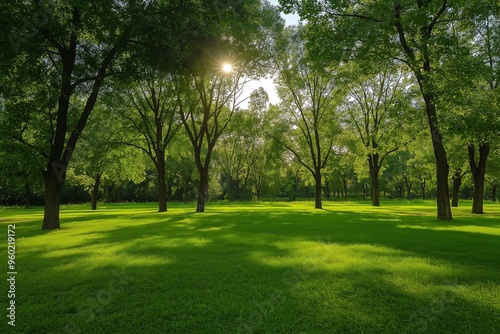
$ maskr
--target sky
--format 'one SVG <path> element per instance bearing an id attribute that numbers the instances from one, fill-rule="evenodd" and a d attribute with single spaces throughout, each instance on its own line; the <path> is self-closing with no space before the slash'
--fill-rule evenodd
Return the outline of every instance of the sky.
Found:
<path id="1" fill-rule="evenodd" d="M 262 87 L 266 90 L 269 96 L 270 103 L 278 104 L 279 100 L 276 91 L 275 86 L 273 82 L 273 78 L 264 78 L 257 81 L 252 81 L 246 84 L 243 95 L 246 97 L 257 88 Z M 281 12 L 281 16 L 285 19 L 285 25 L 294 25 L 298 24 L 299 20 L 299 16 L 296 14 L 288 14 L 286 15 Z M 278 0 L 270 0 L 269 2 L 273 5 L 278 5 Z M 247 104 L 245 100 L 245 103 L 242 103 L 241 107 L 246 108 Z"/>

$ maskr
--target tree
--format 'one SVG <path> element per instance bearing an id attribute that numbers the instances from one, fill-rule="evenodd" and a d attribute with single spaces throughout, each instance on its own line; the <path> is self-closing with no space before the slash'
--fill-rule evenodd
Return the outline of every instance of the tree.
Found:
<path id="1" fill-rule="evenodd" d="M 477 83 L 475 89 L 469 92 L 473 94 L 471 98 L 471 109 L 460 117 L 466 122 L 469 135 L 468 155 L 470 168 L 474 185 L 474 191 L 472 207 L 472 213 L 483 214 L 483 204 L 487 161 L 491 148 L 491 143 L 499 137 L 500 133 L 500 91 L 499 87 L 500 79 L 500 17 L 500 5 L 492 2 L 484 5 L 482 11 L 476 10 L 473 15 L 472 25 L 475 30 L 472 48 L 476 56 L 485 66 L 484 79 Z"/>
<path id="2" fill-rule="evenodd" d="M 251 172 L 260 157 L 263 143 L 262 119 L 259 118 L 259 114 L 253 111 L 252 106 L 247 110 L 242 110 L 235 113 L 231 121 L 225 134 L 221 136 L 220 144 L 216 152 L 216 159 L 223 172 L 223 177 L 226 182 L 225 194 L 227 198 L 231 201 L 239 199 L 252 199 L 251 186 Z M 251 101 L 256 95 L 254 91 L 250 96 Z M 267 99 L 267 93 L 263 90 L 263 93 Z"/>
<path id="3" fill-rule="evenodd" d="M 145 166 L 142 162 L 143 158 L 142 153 L 118 143 L 120 138 L 120 132 L 116 131 L 119 127 L 121 119 L 112 109 L 108 109 L 104 105 L 100 104 L 96 108 L 89 120 L 86 130 L 81 136 L 80 149 L 75 154 L 72 166 L 73 173 L 75 177 L 79 177 L 78 183 L 82 184 L 90 190 L 91 198 L 91 209 L 96 211 L 99 197 L 99 191 L 102 183 L 116 180 L 118 177 L 124 180 L 130 180 L 138 182 L 144 179 Z"/>
<path id="4" fill-rule="evenodd" d="M 429 189 L 434 186 L 433 170 L 434 168 L 434 160 L 431 143 L 426 140 L 425 131 L 421 131 L 416 137 L 414 141 L 410 144 L 409 144 L 407 149 L 411 152 L 413 156 L 408 162 L 412 176 L 417 182 L 419 186 L 422 200 L 427 200 Z"/>
<path id="5" fill-rule="evenodd" d="M 498 187 L 500 183 L 500 146 L 496 145 L 492 147 L 492 158 L 488 160 L 488 182 L 491 187 L 491 200 L 496 203 L 498 195 Z"/>
<path id="6" fill-rule="evenodd" d="M 452 218 L 449 196 L 449 188 L 448 183 L 449 167 L 441 132 L 441 120 L 438 103 L 440 97 L 435 78 L 445 74 L 443 63 L 452 61 L 451 53 L 460 55 L 459 60 L 463 60 L 462 55 L 467 53 L 460 34 L 455 34 L 453 24 L 466 15 L 462 1 L 452 2 L 447 0 L 421 1 L 393 1 L 365 2 L 281 0 L 280 3 L 286 12 L 297 10 L 303 19 L 308 20 L 310 27 L 310 49 L 324 62 L 333 58 L 347 61 L 351 59 L 360 59 L 366 62 L 395 59 L 407 65 L 412 72 L 418 84 L 425 108 L 436 164 L 437 200 L 437 219 L 448 220 Z M 468 68 L 459 64 L 457 68 Z"/>
<path id="7" fill-rule="evenodd" d="M 167 212 L 166 153 L 170 143 L 174 137 L 181 124 L 178 115 L 178 101 L 175 93 L 175 89 L 172 76 L 162 74 L 157 71 L 148 71 L 151 73 L 146 73 L 145 78 L 135 83 L 124 92 L 124 100 L 119 108 L 122 109 L 121 115 L 123 116 L 128 124 L 121 130 L 125 133 L 131 131 L 138 133 L 142 139 L 131 141 L 121 139 L 121 142 L 127 145 L 138 148 L 146 154 L 151 160 L 156 168 L 157 176 L 158 195 L 159 207 L 158 212 Z M 134 108 L 128 108 L 129 104 Z"/>
<path id="8" fill-rule="evenodd" d="M 45 125 L 43 129 L 38 128 L 46 138 L 41 147 L 30 143 L 27 137 L 18 138 L 19 142 L 31 147 L 43 156 L 47 161 L 43 174 L 45 185 L 45 209 L 42 229 L 58 229 L 61 191 L 66 175 L 66 171 L 77 143 L 97 100 L 98 96 L 107 76 L 114 72 L 113 65 L 118 66 L 119 56 L 125 52 L 130 40 L 135 37 L 137 22 L 148 8 L 148 3 L 126 2 L 109 1 L 76 2 L 69 4 L 62 2 L 43 3 L 38 1 L 22 4 L 13 1 L 3 5 L 0 14 L 1 29 L 6 32 L 7 41 L 3 36 L 0 43 L 9 43 L 12 48 L 2 48 L 1 63 L 17 64 L 9 69 L 6 76 L 9 80 L 15 80 L 24 74 L 32 80 L 45 84 L 47 96 L 37 104 L 45 110 L 35 117 L 44 117 Z M 85 101 L 82 109 L 76 110 L 72 105 L 76 99 Z"/>
<path id="9" fill-rule="evenodd" d="M 275 137 L 281 143 L 295 156 L 298 162 L 310 172 L 315 181 L 315 208 L 322 209 L 322 179 L 321 172 L 326 166 L 332 150 L 336 125 L 334 100 L 336 96 L 334 79 L 330 73 L 314 66 L 306 57 L 306 52 L 303 40 L 303 27 L 292 27 L 285 31 L 283 44 L 276 50 L 275 60 L 278 71 L 277 82 L 279 86 L 278 93 L 281 99 L 281 107 L 286 115 L 285 121 L 289 123 L 288 138 Z"/>
<path id="10" fill-rule="evenodd" d="M 464 144 L 463 137 L 455 135 L 454 136 L 450 136 L 450 140 L 448 142 L 448 146 L 447 150 L 449 158 L 450 167 L 452 171 L 451 179 L 452 181 L 452 207 L 458 207 L 459 201 L 460 188 L 463 183 L 463 178 L 467 175 L 468 169 L 467 150 Z"/>
<path id="11" fill-rule="evenodd" d="M 204 71 L 198 74 L 190 73 L 186 75 L 178 89 L 178 97 L 181 121 L 192 144 L 194 157 L 199 174 L 199 181 L 196 212 L 204 212 L 206 200 L 208 195 L 208 180 L 211 160 L 213 151 L 218 140 L 228 125 L 237 107 L 242 102 L 237 100 L 241 95 L 244 83 L 242 79 L 243 73 L 239 71 L 231 74 Z"/>
<path id="12" fill-rule="evenodd" d="M 379 174 L 385 158 L 410 142 L 417 131 L 411 127 L 418 122 L 413 117 L 416 103 L 412 101 L 413 97 L 410 84 L 402 71 L 394 66 L 389 65 L 386 69 L 372 76 L 359 74 L 354 69 L 349 72 L 350 77 L 354 77 L 358 79 L 348 79 L 347 85 L 350 93 L 345 101 L 345 107 L 352 127 L 359 137 L 366 151 L 371 182 L 371 197 L 373 206 L 380 206 Z"/>
<path id="13" fill-rule="evenodd" d="M 407 150 L 398 150 L 395 154 L 388 156 L 386 160 L 387 160 L 388 168 L 384 172 L 384 177 L 389 180 L 389 184 L 395 192 L 395 196 L 401 198 L 405 198 L 405 193 L 408 200 L 411 196 L 411 190 L 413 186 L 411 175 L 411 171 L 409 163 L 412 158 L 412 154 Z"/>
<path id="14" fill-rule="evenodd" d="M 229 5 L 227 8 L 210 8 L 210 3 L 203 13 L 202 20 L 203 37 L 193 41 L 184 41 L 187 45 L 183 62 L 183 71 L 179 74 L 177 90 L 180 109 L 180 117 L 193 148 L 194 157 L 199 174 L 199 181 L 196 212 L 204 212 L 208 191 L 210 165 L 212 154 L 218 140 L 227 127 L 238 106 L 243 102 L 241 98 L 243 88 L 249 77 L 255 77 L 263 70 L 262 65 L 265 61 L 265 43 L 269 38 L 269 33 L 275 29 L 279 29 L 281 22 L 275 8 L 259 1 L 248 1 Z M 225 64 L 232 65 L 232 70 L 227 72 L 223 70 Z"/>

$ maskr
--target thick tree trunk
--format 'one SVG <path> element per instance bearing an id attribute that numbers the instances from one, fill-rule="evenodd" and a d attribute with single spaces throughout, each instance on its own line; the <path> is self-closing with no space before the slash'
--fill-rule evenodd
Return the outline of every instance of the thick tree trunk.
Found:
<path id="1" fill-rule="evenodd" d="M 479 214 L 483 214 L 484 190 L 485 177 L 486 169 L 486 165 L 487 159 L 490 149 L 489 143 L 484 143 L 479 145 L 479 162 L 480 163 L 476 164 L 474 154 L 475 156 L 475 145 L 473 144 L 468 145 L 469 163 L 473 177 L 474 191 L 473 196 L 472 213 Z"/>
<path id="2" fill-rule="evenodd" d="M 372 206 L 380 206 L 380 202 L 379 179 L 379 172 L 380 168 L 379 163 L 379 155 L 380 154 L 377 153 L 368 155 L 369 168 L 371 180 L 371 194 Z"/>
<path id="3" fill-rule="evenodd" d="M 426 110 L 432 141 L 436 165 L 437 198 L 437 218 L 441 220 L 452 220 L 452 215 L 449 195 L 449 167 L 445 149 L 442 140 L 439 128 L 437 126 L 437 120 L 436 107 L 434 101 L 434 96 L 428 92 L 423 87 L 424 99 L 426 106 Z"/>
<path id="4" fill-rule="evenodd" d="M 158 150 L 157 153 L 157 175 L 158 191 L 158 195 L 159 207 L 158 212 L 167 212 L 167 188 L 165 175 L 166 175 L 165 152 Z"/>
<path id="5" fill-rule="evenodd" d="M 99 192 L 100 182 L 101 178 L 101 174 L 97 174 L 95 179 L 94 182 L 91 198 L 91 210 L 96 210 L 97 208 L 97 204 Z"/>
<path id="6" fill-rule="evenodd" d="M 322 196 L 321 169 L 316 167 L 316 171 L 314 176 L 315 180 L 315 208 L 318 209 L 322 209 Z"/>
<path id="7" fill-rule="evenodd" d="M 208 179 L 208 172 L 206 168 L 203 168 L 200 172 L 200 181 L 198 186 L 197 205 L 196 212 L 204 212 L 205 210 L 205 206 L 207 197 Z"/>
<path id="8" fill-rule="evenodd" d="M 61 196 L 61 192 L 64 180 L 64 173 L 58 173 L 51 163 L 47 168 L 47 169 L 44 173 L 44 180 L 45 186 L 44 195 L 45 199 L 44 216 L 42 225 L 42 229 L 45 230 L 60 229 L 59 216 Z"/>
<path id="9" fill-rule="evenodd" d="M 435 149 L 436 161 L 436 169 L 437 191 L 437 203 L 438 219 L 445 220 L 451 220 L 452 216 L 449 195 L 449 187 L 448 183 L 449 169 L 448 165 L 445 151 L 444 147 L 441 143 L 436 145 L 438 149 Z"/>
<path id="10" fill-rule="evenodd" d="M 460 188 L 462 184 L 462 178 L 460 174 L 461 173 L 455 173 L 455 174 L 452 179 L 453 179 L 452 199 L 452 207 L 458 207 L 459 199 L 459 194 Z"/>
<path id="11" fill-rule="evenodd" d="M 401 20 L 401 12 L 403 7 L 399 2 L 395 2 L 395 26 L 398 32 L 400 42 L 404 52 L 413 65 L 410 65 L 415 75 L 421 91 L 425 104 L 428 123 L 432 140 L 433 148 L 436 164 L 437 200 L 437 218 L 443 220 L 452 220 L 452 215 L 449 195 L 449 168 L 446 153 L 439 130 L 434 93 L 434 89 L 431 82 L 432 68 L 428 46 L 428 42 L 432 36 L 434 23 L 421 28 L 421 36 L 424 43 L 419 45 L 415 40 L 411 40 L 410 44 Z M 415 50 L 411 47 L 417 44 L 419 51 L 424 51 L 419 55 L 423 58 L 422 66 L 415 66 L 416 63 L 420 61 L 419 56 L 415 54 Z"/>

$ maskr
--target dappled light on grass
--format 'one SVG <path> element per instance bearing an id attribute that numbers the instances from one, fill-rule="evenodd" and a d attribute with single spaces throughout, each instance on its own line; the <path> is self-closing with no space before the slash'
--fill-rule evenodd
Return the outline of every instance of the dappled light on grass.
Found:
<path id="1" fill-rule="evenodd" d="M 209 205 L 205 214 L 194 214 L 191 206 L 173 203 L 167 213 L 157 214 L 155 204 L 131 204 L 115 205 L 92 212 L 81 206 L 63 207 L 61 215 L 64 222 L 60 231 L 43 232 L 38 229 L 42 210 L 7 209 L 3 211 L 5 218 L 17 220 L 20 277 L 25 283 L 19 297 L 19 317 L 27 320 L 19 324 L 24 332 L 59 332 L 69 324 L 75 324 L 80 332 L 213 333 L 261 332 L 354 333 L 415 333 L 424 331 L 431 333 L 456 333 L 465 328 L 472 328 L 471 333 L 494 333 L 492 329 L 500 328 L 500 294 L 500 261 L 498 254 L 500 217 L 471 216 L 466 208 L 459 208 L 452 223 L 437 221 L 433 204 L 396 202 L 392 207 L 373 208 L 365 204 L 325 203 L 325 210 L 315 210 L 310 203 Z M 486 207 L 492 211 L 500 209 L 499 204 Z M 57 307 L 47 307 L 57 301 Z"/>
<path id="2" fill-rule="evenodd" d="M 398 225 L 399 228 L 416 229 L 424 229 L 438 231 L 454 231 L 470 233 L 479 233 L 483 234 L 500 236 L 500 229 L 498 226 L 490 227 L 470 225 L 463 225 L 459 226 L 451 224 L 448 226 L 442 226 L 434 227 L 430 226 L 408 225 Z"/>

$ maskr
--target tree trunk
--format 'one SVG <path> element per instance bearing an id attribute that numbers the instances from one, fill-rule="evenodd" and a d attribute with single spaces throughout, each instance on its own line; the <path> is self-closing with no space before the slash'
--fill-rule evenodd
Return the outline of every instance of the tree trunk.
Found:
<path id="1" fill-rule="evenodd" d="M 379 163 L 379 153 L 369 154 L 368 156 L 369 168 L 371 180 L 371 194 L 372 206 L 380 206 L 380 202 L 379 179 L 379 172 L 380 168 Z"/>
<path id="2" fill-rule="evenodd" d="M 316 167 L 316 171 L 314 176 L 315 180 L 315 208 L 318 209 L 322 209 L 322 193 L 321 174 L 321 169 Z"/>
<path id="3" fill-rule="evenodd" d="M 347 199 L 348 195 L 347 177 L 345 174 L 343 177 L 342 175 L 343 191 L 344 199 Z"/>
<path id="4" fill-rule="evenodd" d="M 24 194 L 25 202 L 25 208 L 30 208 L 31 204 L 31 192 L 29 187 L 29 183 L 27 181 L 25 184 L 25 196 Z"/>
<path id="5" fill-rule="evenodd" d="M 407 175 L 405 175 L 404 180 L 406 186 L 407 192 L 407 199 L 410 200 L 411 200 L 411 195 L 412 185 L 411 181 Z"/>
<path id="6" fill-rule="evenodd" d="M 185 180 L 183 190 L 182 198 L 184 202 L 188 202 L 191 198 L 191 192 L 190 188 L 191 184 L 192 172 L 190 172 L 188 178 Z"/>
<path id="7" fill-rule="evenodd" d="M 331 190 L 329 185 L 329 181 L 327 180 L 325 180 L 325 184 L 324 189 L 325 195 L 328 201 L 332 200 L 331 199 Z"/>
<path id="8" fill-rule="evenodd" d="M 106 197 L 107 203 L 113 203 L 114 201 L 113 194 L 114 184 L 111 184 L 107 186 L 107 195 Z"/>
<path id="9" fill-rule="evenodd" d="M 45 188 L 44 193 L 45 202 L 44 211 L 44 216 L 42 226 L 42 230 L 60 229 L 59 216 L 61 196 L 62 185 L 63 185 L 65 173 L 60 173 L 55 169 L 53 164 L 49 164 L 49 165 L 43 175 Z"/>
<path id="10" fill-rule="evenodd" d="M 434 153 L 436 164 L 437 200 L 437 218 L 441 220 L 452 220 L 452 215 L 449 194 L 449 167 L 445 149 L 442 141 L 440 132 L 437 126 L 437 119 L 433 96 L 427 93 L 424 98 L 426 105 L 429 126 L 431 134 Z"/>
<path id="11" fill-rule="evenodd" d="M 236 194 L 235 187 L 235 181 L 234 181 L 232 176 L 229 173 L 228 178 L 229 178 L 228 187 L 228 198 L 230 202 L 236 201 L 235 200 L 235 192 Z"/>
<path id="12" fill-rule="evenodd" d="M 492 198 L 493 202 L 496 202 L 497 198 L 497 190 L 498 184 L 494 183 L 496 184 L 493 184 L 492 189 Z"/>
<path id="13" fill-rule="evenodd" d="M 468 145 L 469 163 L 473 177 L 474 190 L 473 199 L 472 209 L 472 213 L 479 214 L 483 214 L 484 190 L 484 186 L 486 169 L 486 165 L 487 159 L 490 149 L 489 143 L 484 143 L 479 145 L 479 162 L 480 163 L 476 164 L 474 154 L 475 156 L 475 145 L 473 144 Z"/>
<path id="14" fill-rule="evenodd" d="M 426 196 L 426 180 L 424 177 L 422 180 L 421 178 L 420 185 L 421 183 L 421 188 L 422 200 L 424 200 L 425 202 Z"/>
<path id="15" fill-rule="evenodd" d="M 414 66 L 410 65 L 415 75 L 425 103 L 425 109 L 432 141 L 436 165 L 437 199 L 437 218 L 443 220 L 452 220 L 452 215 L 449 195 L 449 168 L 445 149 L 442 140 L 438 125 L 438 121 L 434 93 L 434 89 L 431 82 L 432 68 L 428 46 L 428 42 L 432 36 L 432 26 L 425 26 L 421 28 L 421 33 L 423 44 L 420 45 L 412 39 L 412 44 L 418 45 L 419 49 L 424 52 L 420 54 L 422 57 L 422 66 Z M 416 63 L 420 61 L 414 50 L 407 40 L 401 20 L 401 14 L 402 6 L 399 2 L 395 2 L 395 25 L 397 29 L 401 45 L 410 62 Z"/>
<path id="16" fill-rule="evenodd" d="M 101 174 L 97 174 L 95 179 L 93 180 L 95 181 L 93 187 L 91 198 L 91 210 L 96 210 L 97 208 L 97 204 L 99 192 L 100 182 L 101 178 Z"/>
<path id="17" fill-rule="evenodd" d="M 205 210 L 205 206 L 207 197 L 208 179 L 208 169 L 203 167 L 200 171 L 200 181 L 198 186 L 197 205 L 196 212 L 204 212 Z"/>
<path id="18" fill-rule="evenodd" d="M 452 179 L 453 180 L 452 199 L 452 207 L 458 207 L 459 198 L 459 194 L 460 188 L 462 184 L 462 177 L 461 172 L 457 171 L 454 175 Z"/>
<path id="19" fill-rule="evenodd" d="M 158 212 L 167 212 L 167 192 L 166 179 L 165 177 L 166 173 L 165 156 L 165 152 L 161 150 L 157 150 L 157 173 L 158 191 L 158 195 L 159 207 Z"/>

